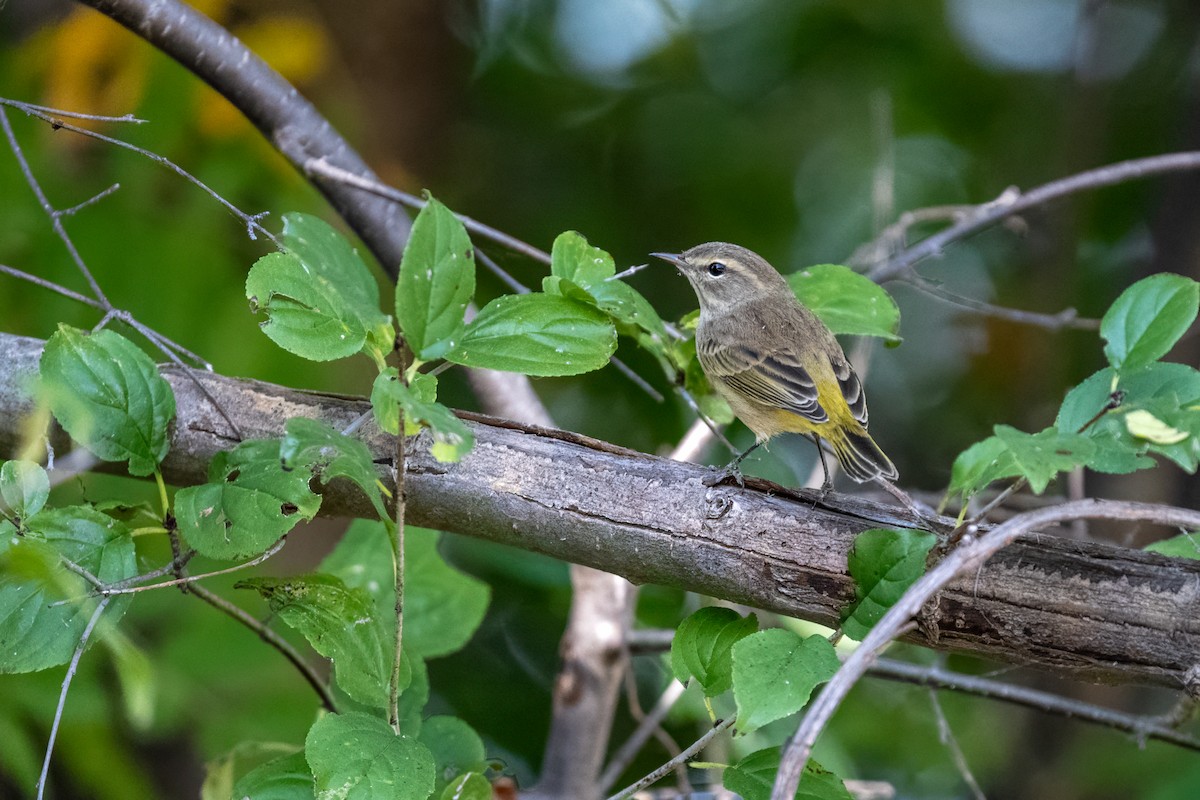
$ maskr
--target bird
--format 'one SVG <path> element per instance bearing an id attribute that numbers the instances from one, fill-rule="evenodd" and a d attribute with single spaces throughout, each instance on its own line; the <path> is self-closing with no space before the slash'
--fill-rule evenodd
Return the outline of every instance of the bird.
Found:
<path id="1" fill-rule="evenodd" d="M 678 253 L 651 253 L 672 264 L 687 278 L 699 299 L 700 315 L 695 337 L 697 358 L 712 387 L 728 402 L 735 415 L 756 434 L 756 442 L 732 461 L 712 484 L 733 477 L 742 485 L 740 463 L 753 451 L 779 433 L 790 432 L 807 435 L 816 445 L 824 473 L 823 494 L 833 487 L 821 441 L 827 442 L 847 475 L 859 483 L 878 479 L 897 480 L 897 468 L 867 432 L 868 413 L 863 385 L 830 329 L 808 308 L 799 301 L 785 279 L 767 260 L 745 247 L 724 242 L 708 242 Z"/>

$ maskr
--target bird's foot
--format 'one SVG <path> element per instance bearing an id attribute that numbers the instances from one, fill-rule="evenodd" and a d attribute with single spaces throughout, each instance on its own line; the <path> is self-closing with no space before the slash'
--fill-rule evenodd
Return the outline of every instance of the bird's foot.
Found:
<path id="1" fill-rule="evenodd" d="M 735 462 L 719 470 L 715 469 L 707 476 L 702 481 L 703 485 L 710 487 L 714 487 L 731 480 L 735 481 L 739 488 L 744 488 L 745 481 L 739 465 Z"/>

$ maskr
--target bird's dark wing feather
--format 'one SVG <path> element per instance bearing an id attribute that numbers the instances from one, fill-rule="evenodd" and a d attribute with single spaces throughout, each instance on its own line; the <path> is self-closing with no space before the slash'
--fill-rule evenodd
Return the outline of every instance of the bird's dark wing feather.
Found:
<path id="1" fill-rule="evenodd" d="M 868 413 L 862 384 L 849 362 L 843 359 L 831 359 L 831 364 L 843 396 L 847 403 L 854 418 L 866 428 L 868 420 Z"/>
<path id="2" fill-rule="evenodd" d="M 791 411 L 819 424 L 828 421 L 828 416 L 819 403 L 815 382 L 793 354 L 787 352 L 765 353 L 748 346 L 723 346 L 710 341 L 699 344 L 698 352 L 701 362 L 711 379 L 723 382 L 740 393 L 757 402 Z"/>

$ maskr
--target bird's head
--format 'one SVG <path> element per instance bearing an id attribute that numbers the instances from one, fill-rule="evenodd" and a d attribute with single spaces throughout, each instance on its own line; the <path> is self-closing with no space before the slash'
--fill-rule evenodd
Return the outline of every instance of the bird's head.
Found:
<path id="1" fill-rule="evenodd" d="M 673 264 L 691 283 L 700 301 L 702 311 L 717 312 L 745 301 L 775 295 L 780 292 L 792 293 L 786 282 L 770 263 L 754 252 L 737 245 L 721 242 L 712 242 L 698 245 L 678 254 L 656 253 L 651 254 Z"/>

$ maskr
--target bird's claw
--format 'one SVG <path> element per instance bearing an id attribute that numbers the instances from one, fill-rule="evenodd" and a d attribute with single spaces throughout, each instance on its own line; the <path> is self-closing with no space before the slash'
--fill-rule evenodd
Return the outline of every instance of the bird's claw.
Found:
<path id="1" fill-rule="evenodd" d="M 709 475 L 702 480 L 703 485 L 711 488 L 719 485 L 731 479 L 735 481 L 739 488 L 745 488 L 745 482 L 744 477 L 739 467 L 736 465 L 729 465 L 719 470 L 715 470 Z"/>

